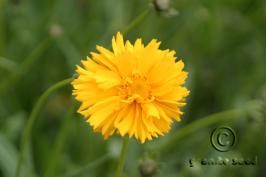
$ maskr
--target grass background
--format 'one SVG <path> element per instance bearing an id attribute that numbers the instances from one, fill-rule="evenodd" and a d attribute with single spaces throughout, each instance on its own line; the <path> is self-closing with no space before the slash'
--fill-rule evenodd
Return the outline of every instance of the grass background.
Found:
<path id="1" fill-rule="evenodd" d="M 67 0 L 0 0 L 0 176 L 11 177 L 15 175 L 16 162 L 18 157 L 20 140 L 31 110 L 39 97 L 48 87 L 61 80 L 72 76 L 76 65 L 94 49 L 96 44 L 110 46 L 111 37 L 118 31 L 123 31 L 138 16 L 149 9 L 149 14 L 137 25 L 126 34 L 124 38 L 132 40 L 142 37 L 145 44 L 154 37 L 162 41 L 162 49 L 170 48 L 176 50 L 177 56 L 186 62 L 186 70 L 190 72 L 187 87 L 192 91 L 187 100 L 188 104 L 184 109 L 185 113 L 182 123 L 175 123 L 171 132 L 166 136 L 142 145 L 132 139 L 128 151 L 124 175 L 130 177 L 142 176 L 139 172 L 139 165 L 143 168 L 143 160 L 152 159 L 157 165 L 157 171 L 154 176 L 174 177 L 199 176 L 209 177 L 218 176 L 240 176 L 247 177 L 251 176 L 262 177 L 266 176 L 265 168 L 266 127 L 265 123 L 266 77 L 266 2 L 262 0 L 200 0 L 173 0 L 170 6 L 178 11 L 178 15 L 169 17 L 157 12 L 147 0 L 126 1 L 122 0 Z M 27 177 L 36 176 L 54 177 L 75 176 L 83 177 L 104 176 L 113 176 L 118 156 L 121 140 L 119 136 L 114 136 L 105 142 L 100 134 L 95 134 L 82 117 L 75 113 L 75 107 L 72 102 L 71 87 L 69 86 L 50 96 L 33 127 L 30 144 L 27 145 L 21 176 Z M 219 125 L 226 125 L 231 127 L 236 131 L 237 142 L 233 150 L 225 153 L 218 152 L 212 148 L 209 140 L 211 131 Z M 252 158 L 258 156 L 258 163 L 254 166 L 203 166 L 198 164 L 193 167 L 189 167 L 189 158 L 208 158 L 225 157 Z M 231 109 L 240 111 L 226 112 L 213 118 L 219 117 L 222 121 L 206 125 L 198 123 L 203 117 L 222 111 Z M 185 128 L 192 124 L 198 128 Z"/>

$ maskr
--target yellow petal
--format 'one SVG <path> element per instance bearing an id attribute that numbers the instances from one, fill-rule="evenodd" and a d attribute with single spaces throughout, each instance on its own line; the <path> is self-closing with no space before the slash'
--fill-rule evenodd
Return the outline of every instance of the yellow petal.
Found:
<path id="1" fill-rule="evenodd" d="M 114 72 L 106 70 L 99 70 L 95 73 L 94 78 L 96 79 L 96 83 L 97 83 L 99 87 L 105 90 L 111 88 L 120 84 L 120 79 L 119 75 Z"/>
<path id="2" fill-rule="evenodd" d="M 135 117 L 134 114 L 135 107 L 134 104 L 132 104 L 127 108 L 129 108 L 127 114 L 123 117 L 119 123 L 117 123 L 116 127 L 119 131 L 122 136 L 123 136 L 127 133 L 129 133 L 131 127 L 132 127 L 134 120 Z"/>
<path id="3" fill-rule="evenodd" d="M 147 117 L 153 117 L 159 119 L 160 117 L 159 112 L 156 107 L 157 106 L 153 105 L 153 103 L 146 103 L 141 105 L 143 109 L 144 112 L 146 113 Z"/>

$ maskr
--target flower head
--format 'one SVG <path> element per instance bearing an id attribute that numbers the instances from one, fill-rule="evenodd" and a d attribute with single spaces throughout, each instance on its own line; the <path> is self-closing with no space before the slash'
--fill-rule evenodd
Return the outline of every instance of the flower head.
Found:
<path id="1" fill-rule="evenodd" d="M 137 39 L 133 45 L 128 41 L 124 42 L 122 35 L 118 32 L 116 36 L 112 40 L 112 51 L 100 46 L 96 46 L 98 53 L 91 52 L 91 57 L 87 57 L 87 59 L 82 61 L 83 67 L 77 66 L 78 77 L 72 82 L 73 88 L 73 94 L 81 104 L 78 112 L 83 115 L 96 132 L 101 132 L 105 139 L 116 132 L 123 136 L 127 134 L 130 137 L 134 136 L 142 143 L 159 135 L 163 135 L 171 129 L 171 125 L 174 120 L 180 121 L 181 112 L 180 107 L 185 105 L 184 98 L 190 93 L 183 85 L 187 76 L 187 72 L 183 71 L 184 63 L 180 60 L 176 62 L 175 51 L 165 50 L 159 50 L 160 43 L 153 39 L 146 47 L 142 44 L 141 39 Z"/>

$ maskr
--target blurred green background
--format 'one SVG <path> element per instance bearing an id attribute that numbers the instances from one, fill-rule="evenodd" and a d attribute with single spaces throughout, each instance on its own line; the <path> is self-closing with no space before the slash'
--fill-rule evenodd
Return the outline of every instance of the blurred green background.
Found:
<path id="1" fill-rule="evenodd" d="M 185 113 L 181 123 L 175 123 L 170 133 L 165 136 L 142 145 L 132 138 L 128 151 L 124 177 L 150 176 L 161 177 L 208 177 L 221 176 L 266 177 L 266 127 L 265 122 L 266 82 L 266 0 L 172 0 L 170 8 L 160 12 L 147 0 L 44 0 L 0 0 L 0 177 L 14 177 L 21 139 L 30 113 L 39 96 L 53 84 L 74 74 L 75 65 L 80 63 L 80 59 L 86 57 L 90 51 L 94 51 L 96 44 L 110 46 L 111 37 L 118 31 L 126 31 L 125 38 L 132 41 L 140 36 L 146 44 L 154 37 L 162 41 L 161 49 L 175 49 L 178 57 L 186 62 L 186 69 L 189 73 L 187 87 L 192 91 L 187 100 L 187 106 L 183 109 Z M 116 135 L 105 141 L 99 133 L 95 134 L 80 115 L 75 113 L 70 85 L 49 97 L 33 127 L 30 142 L 26 147 L 26 152 L 23 160 L 21 177 L 75 177 L 113 177 L 122 139 Z M 218 152 L 211 146 L 210 139 L 211 130 L 221 125 L 229 126 L 235 130 L 238 141 L 232 151 L 226 152 Z M 219 158 L 250 158 L 257 157 L 258 161 L 256 165 L 220 166 L 214 165 L 204 166 L 199 163 L 190 168 L 189 158 Z M 133 28 L 128 28 L 133 20 Z"/>

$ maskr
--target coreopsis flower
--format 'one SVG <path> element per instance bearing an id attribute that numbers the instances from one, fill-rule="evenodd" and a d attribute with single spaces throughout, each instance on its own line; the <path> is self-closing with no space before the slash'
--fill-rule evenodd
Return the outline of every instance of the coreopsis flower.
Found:
<path id="1" fill-rule="evenodd" d="M 100 132 L 106 138 L 115 133 L 125 136 L 134 137 L 143 143 L 147 140 L 151 140 L 159 135 L 163 135 L 169 131 L 174 120 L 179 121 L 182 114 L 180 107 L 185 105 L 184 99 L 190 92 L 183 86 L 188 73 L 183 71 L 184 63 L 180 60 L 176 62 L 175 51 L 165 50 L 159 49 L 160 42 L 154 39 L 150 41 L 147 47 L 143 45 L 141 39 L 137 39 L 133 45 L 128 41 L 124 42 L 122 35 L 118 32 L 116 36 L 112 40 L 112 51 L 100 46 L 95 46 L 99 53 L 91 52 L 91 57 L 81 61 L 84 67 L 77 66 L 77 71 L 78 77 L 72 82 L 73 88 L 73 94 L 77 100 L 81 103 L 78 112 L 83 115 L 96 132 Z"/>

